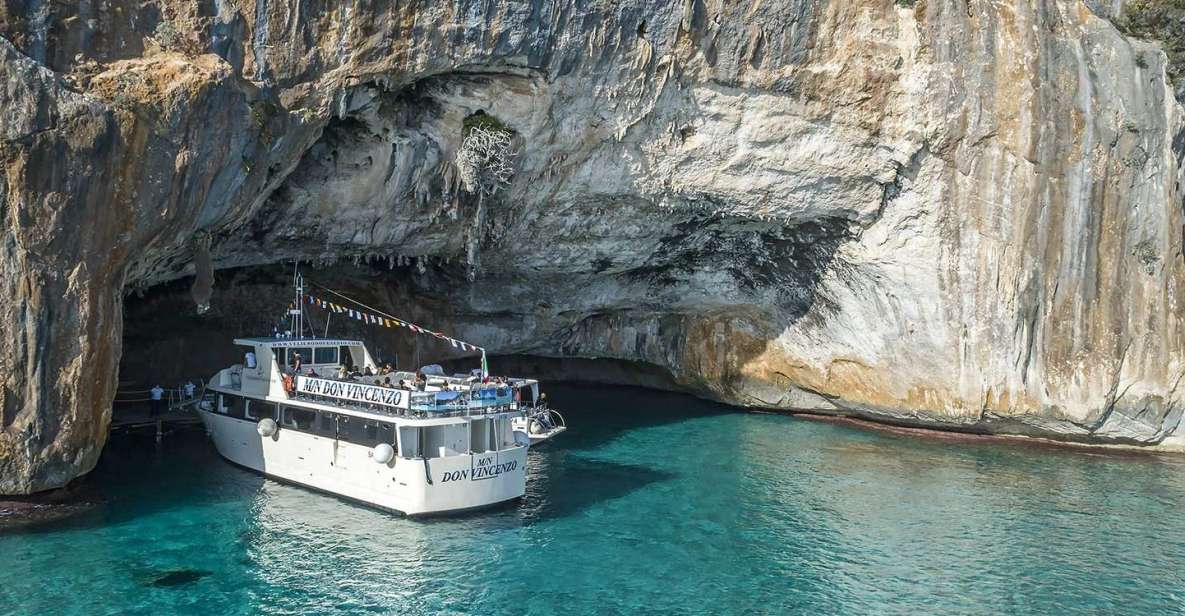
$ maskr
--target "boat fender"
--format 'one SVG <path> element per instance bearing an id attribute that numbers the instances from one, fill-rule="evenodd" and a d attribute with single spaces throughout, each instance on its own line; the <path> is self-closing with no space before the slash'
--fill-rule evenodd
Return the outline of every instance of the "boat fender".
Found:
<path id="1" fill-rule="evenodd" d="M 372 449 L 372 457 L 374 461 L 380 464 L 387 464 L 393 459 L 395 454 L 394 449 L 390 444 L 384 443 L 380 443 Z"/>
<path id="2" fill-rule="evenodd" d="M 270 418 L 264 418 L 257 423 L 257 431 L 260 436 L 267 438 L 272 436 L 277 432 L 278 427 L 275 421 Z"/>
<path id="3" fill-rule="evenodd" d="M 530 425 L 530 434 L 539 434 L 543 432 L 543 427 L 540 421 L 536 419 L 532 419 Z"/>

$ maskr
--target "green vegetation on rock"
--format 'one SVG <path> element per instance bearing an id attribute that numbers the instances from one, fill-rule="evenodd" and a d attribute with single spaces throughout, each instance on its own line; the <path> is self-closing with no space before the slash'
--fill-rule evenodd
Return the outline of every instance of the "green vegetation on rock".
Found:
<path id="1" fill-rule="evenodd" d="M 1122 15 L 1113 20 L 1118 29 L 1128 35 L 1156 40 L 1160 42 L 1168 58 L 1167 72 L 1170 79 L 1180 92 L 1181 85 L 1185 83 L 1185 0 L 1132 0 L 1125 7 Z M 1146 61 L 1137 60 L 1137 64 L 1142 68 L 1146 67 Z"/>
<path id="2" fill-rule="evenodd" d="M 482 128 L 492 132 L 514 132 L 505 124 L 493 116 L 481 110 L 480 110 L 464 118 L 462 135 L 467 137 L 474 128 Z"/>

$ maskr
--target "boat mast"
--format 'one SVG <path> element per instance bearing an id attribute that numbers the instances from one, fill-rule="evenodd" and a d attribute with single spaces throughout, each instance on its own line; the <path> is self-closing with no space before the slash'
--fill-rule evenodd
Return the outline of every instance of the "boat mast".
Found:
<path id="1" fill-rule="evenodd" d="M 290 312 L 292 319 L 296 339 L 303 339 L 303 276 L 299 273 L 298 264 L 294 264 L 294 271 L 295 306 Z"/>

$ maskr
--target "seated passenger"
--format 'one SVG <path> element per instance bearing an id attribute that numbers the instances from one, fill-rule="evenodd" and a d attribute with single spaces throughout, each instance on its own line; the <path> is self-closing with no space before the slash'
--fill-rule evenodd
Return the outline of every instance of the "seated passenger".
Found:
<path id="1" fill-rule="evenodd" d="M 400 379 L 398 383 L 398 388 L 401 389 L 408 389 L 406 382 L 404 379 Z"/>
<path id="2" fill-rule="evenodd" d="M 339 366 L 337 373 L 337 378 L 343 380 L 347 378 L 348 372 L 344 364 Z"/>
<path id="3" fill-rule="evenodd" d="M 371 366 L 367 365 L 365 369 L 364 374 L 364 376 L 375 376 L 375 374 Z"/>

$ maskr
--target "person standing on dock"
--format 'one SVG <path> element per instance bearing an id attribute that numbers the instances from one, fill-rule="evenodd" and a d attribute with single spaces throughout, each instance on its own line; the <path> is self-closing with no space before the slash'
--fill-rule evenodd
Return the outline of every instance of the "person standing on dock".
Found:
<path id="1" fill-rule="evenodd" d="M 187 381 L 183 387 L 184 395 L 186 399 L 193 399 L 195 394 L 196 387 L 191 381 Z"/>
<path id="2" fill-rule="evenodd" d="M 161 406 L 164 390 L 158 383 L 150 391 L 150 417 L 155 418 L 159 416 L 161 411 Z"/>

